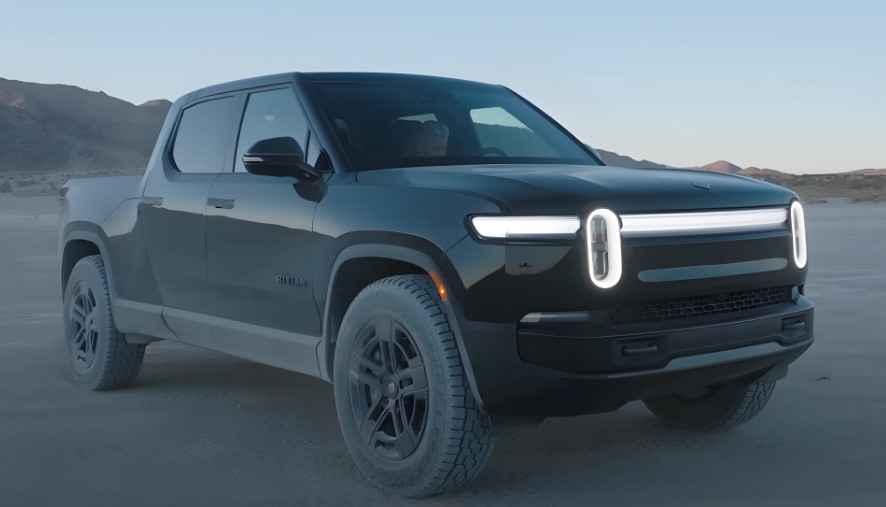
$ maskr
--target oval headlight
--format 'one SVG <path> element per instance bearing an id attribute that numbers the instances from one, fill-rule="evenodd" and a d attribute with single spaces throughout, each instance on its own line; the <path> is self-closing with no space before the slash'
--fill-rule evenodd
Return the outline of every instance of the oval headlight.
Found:
<path id="1" fill-rule="evenodd" d="M 588 262 L 591 281 L 598 287 L 606 289 L 613 287 L 619 282 L 622 274 L 622 261 L 620 223 L 617 215 L 609 209 L 599 209 L 590 213 L 586 222 L 586 235 L 588 243 Z"/>
<path id="2" fill-rule="evenodd" d="M 790 217 L 792 237 L 792 243 L 793 259 L 797 268 L 802 269 L 806 266 L 807 258 L 806 232 L 804 211 L 802 206 L 798 201 L 794 201 L 791 205 L 790 210 Z"/>

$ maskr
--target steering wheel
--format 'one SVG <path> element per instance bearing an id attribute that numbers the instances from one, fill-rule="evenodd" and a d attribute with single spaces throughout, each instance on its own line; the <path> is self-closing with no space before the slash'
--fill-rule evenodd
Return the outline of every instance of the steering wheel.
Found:
<path id="1" fill-rule="evenodd" d="M 501 149 L 496 147 L 488 147 L 482 149 L 483 156 L 491 156 L 489 155 L 496 156 L 505 157 L 509 156 Z"/>

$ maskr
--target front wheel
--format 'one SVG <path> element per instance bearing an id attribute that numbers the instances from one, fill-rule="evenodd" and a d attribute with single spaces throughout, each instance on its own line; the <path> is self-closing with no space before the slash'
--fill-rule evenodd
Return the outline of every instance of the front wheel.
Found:
<path id="1" fill-rule="evenodd" d="M 650 411 L 666 423 L 685 429 L 700 431 L 724 431 L 748 422 L 760 413 L 769 400 L 776 383 L 765 383 L 741 384 L 733 383 L 714 386 L 690 395 L 676 396 L 666 396 L 644 400 L 645 404 Z"/>
<path id="2" fill-rule="evenodd" d="M 477 476 L 491 453 L 491 430 L 489 418 L 479 410 L 469 387 L 460 355 L 446 312 L 431 277 L 416 275 L 402 275 L 381 279 L 362 290 L 346 312 L 336 344 L 333 376 L 337 412 L 345 441 L 358 467 L 373 483 L 407 497 L 426 497 L 457 487 Z"/>

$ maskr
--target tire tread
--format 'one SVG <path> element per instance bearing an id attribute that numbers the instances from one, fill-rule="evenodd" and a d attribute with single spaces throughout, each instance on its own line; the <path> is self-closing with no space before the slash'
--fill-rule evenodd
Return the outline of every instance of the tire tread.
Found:
<path id="1" fill-rule="evenodd" d="M 127 343 L 124 334 L 118 331 L 114 322 L 111 305 L 109 283 L 103 260 L 100 255 L 92 255 L 80 259 L 75 266 L 75 270 L 80 266 L 85 266 L 94 271 L 100 280 L 101 286 L 93 288 L 96 297 L 102 298 L 103 317 L 107 322 L 108 336 L 107 349 L 104 357 L 96 357 L 97 365 L 101 370 L 96 383 L 85 386 L 96 391 L 109 390 L 127 387 L 134 382 L 140 370 L 144 357 L 146 345 L 135 345 Z"/>
<path id="2" fill-rule="evenodd" d="M 652 413 L 668 424 L 685 429 L 706 432 L 723 432 L 744 424 L 750 421 L 760 413 L 769 401 L 775 388 L 775 382 L 769 383 L 754 383 L 738 386 L 736 391 L 732 393 L 733 399 L 715 414 L 703 412 L 704 408 L 695 400 L 681 400 L 674 397 L 664 397 L 643 401 Z"/>
<path id="3" fill-rule="evenodd" d="M 440 437 L 442 448 L 428 454 L 419 470 L 426 470 L 422 478 L 410 477 L 403 480 L 403 489 L 396 488 L 399 493 L 407 497 L 428 497 L 457 488 L 476 477 L 487 462 L 492 452 L 493 443 L 491 423 L 488 416 L 480 410 L 469 387 L 455 336 L 433 280 L 427 275 L 398 275 L 379 280 L 366 287 L 355 299 L 351 306 L 359 305 L 361 300 L 374 292 L 376 288 L 387 286 L 395 287 L 415 299 L 433 328 L 433 339 L 437 339 L 441 357 L 443 375 L 441 381 L 446 382 L 454 395 L 450 397 L 451 402 L 445 409 L 448 424 L 442 426 L 447 432 Z"/>

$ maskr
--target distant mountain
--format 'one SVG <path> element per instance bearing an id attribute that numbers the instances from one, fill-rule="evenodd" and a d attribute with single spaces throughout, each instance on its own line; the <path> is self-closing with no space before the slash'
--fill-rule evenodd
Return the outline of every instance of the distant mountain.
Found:
<path id="1" fill-rule="evenodd" d="M 736 165 L 724 160 L 718 160 L 718 161 L 702 166 L 699 169 L 711 172 L 723 173 L 732 174 L 739 174 L 742 170 L 742 168 Z"/>
<path id="2" fill-rule="evenodd" d="M 657 163 L 644 159 L 639 161 L 628 156 L 621 155 L 617 153 L 600 149 L 596 149 L 606 165 L 618 167 L 653 169 L 666 169 L 672 167 L 666 165 Z"/>
<path id="3" fill-rule="evenodd" d="M 149 157 L 171 103 L 165 100 L 150 101 L 139 106 L 109 96 L 102 92 L 93 92 L 72 86 L 36 84 L 0 78 L 0 171 L 28 171 L 61 170 L 79 171 L 92 170 L 125 170 L 143 167 Z"/>
<path id="4" fill-rule="evenodd" d="M 777 170 L 765 168 L 751 167 L 743 168 L 724 160 L 720 160 L 697 168 L 705 171 L 754 177 L 762 179 L 767 179 L 780 178 L 789 174 Z"/>
<path id="5" fill-rule="evenodd" d="M 772 169 L 752 167 L 748 167 L 741 170 L 738 174 L 745 176 L 759 176 L 766 175 L 773 176 L 786 175 L 787 173 Z"/>
<path id="6" fill-rule="evenodd" d="M 869 174 L 886 175 L 886 168 L 882 168 L 884 169 L 864 169 L 853 171 L 852 172 L 852 173 L 857 174 Z"/>

